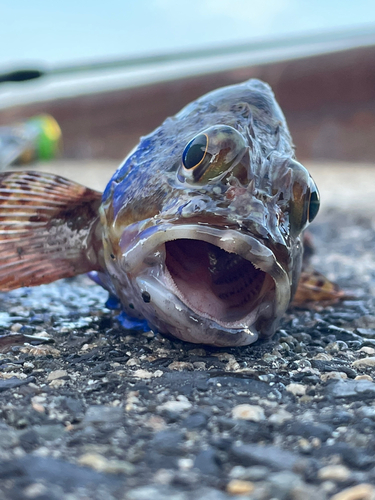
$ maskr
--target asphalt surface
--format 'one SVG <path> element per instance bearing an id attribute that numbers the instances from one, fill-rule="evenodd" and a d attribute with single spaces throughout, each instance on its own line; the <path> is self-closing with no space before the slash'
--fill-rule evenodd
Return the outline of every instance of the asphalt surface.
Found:
<path id="1" fill-rule="evenodd" d="M 313 174 L 326 200 L 321 214 L 312 227 L 316 250 L 313 264 L 354 297 L 336 305 L 288 311 L 277 335 L 270 342 L 260 342 L 245 348 L 217 349 L 174 341 L 152 333 L 139 334 L 121 329 L 112 313 L 105 307 L 106 293 L 85 277 L 60 281 L 50 285 L 0 294 L 0 335 L 12 332 L 47 338 L 48 342 L 39 344 L 35 341 L 10 347 L 0 355 L 0 499 L 74 500 L 79 499 L 174 500 L 224 500 L 234 498 L 252 500 L 326 500 L 375 500 L 375 256 L 375 228 L 371 198 L 373 173 L 368 166 L 357 170 L 343 165 L 330 168 L 312 167 Z M 102 176 L 110 175 L 111 163 L 96 175 L 83 173 L 83 177 L 99 182 Z M 67 175 L 61 163 L 57 168 Z"/>

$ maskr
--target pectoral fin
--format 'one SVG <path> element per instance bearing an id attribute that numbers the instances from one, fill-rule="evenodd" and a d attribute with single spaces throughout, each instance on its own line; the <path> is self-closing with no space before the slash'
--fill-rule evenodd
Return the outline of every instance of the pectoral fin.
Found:
<path id="1" fill-rule="evenodd" d="M 24 286 L 35 286 L 94 270 L 101 270 L 100 257 L 101 244 L 98 211 L 101 199 L 101 193 L 84 187 L 62 177 L 44 173 L 19 171 L 0 173 L 0 290 L 7 291 Z"/>
<path id="2" fill-rule="evenodd" d="M 349 297 L 346 293 L 338 287 L 338 285 L 329 280 L 322 274 L 312 269 L 303 271 L 302 271 L 296 292 L 293 300 L 292 305 L 297 306 L 305 305 L 310 302 L 322 302 L 326 304 L 332 304 Z"/>

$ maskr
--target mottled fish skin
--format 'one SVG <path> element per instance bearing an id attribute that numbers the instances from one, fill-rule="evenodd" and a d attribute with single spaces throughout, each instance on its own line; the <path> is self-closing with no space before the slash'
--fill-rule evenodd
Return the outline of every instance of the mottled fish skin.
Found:
<path id="1" fill-rule="evenodd" d="M 103 234 L 105 270 L 99 277 L 106 288 L 120 299 L 124 310 L 130 316 L 146 319 L 151 327 L 191 342 L 219 345 L 245 345 L 273 334 L 295 291 L 301 269 L 302 253 L 301 233 L 316 214 L 319 202 L 317 189 L 306 169 L 295 160 L 293 145 L 283 114 L 269 86 L 259 80 L 251 80 L 241 84 L 219 89 L 204 96 L 187 106 L 175 116 L 167 119 L 151 134 L 143 138 L 115 173 L 104 192 L 100 212 Z M 182 158 L 190 154 L 188 145 L 196 136 L 202 142 L 207 138 L 207 156 L 210 147 L 216 148 L 207 167 L 200 161 L 196 170 L 182 167 Z M 232 147 L 237 155 L 230 156 Z"/>

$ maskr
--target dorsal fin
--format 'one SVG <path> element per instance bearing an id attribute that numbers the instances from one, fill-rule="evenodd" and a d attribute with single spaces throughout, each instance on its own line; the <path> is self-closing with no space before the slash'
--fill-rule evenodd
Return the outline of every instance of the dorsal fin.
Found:
<path id="1" fill-rule="evenodd" d="M 0 173 L 0 290 L 6 291 L 25 286 L 35 286 L 94 270 L 101 270 L 100 257 L 101 243 L 98 211 L 102 194 L 59 176 L 37 172 L 20 171 Z"/>
<path id="2" fill-rule="evenodd" d="M 310 302 L 321 303 L 325 305 L 337 303 L 341 300 L 352 298 L 351 296 L 339 288 L 339 286 L 317 271 L 310 268 L 309 269 L 302 271 L 296 292 L 294 296 L 292 304 L 295 306 L 304 306 Z"/>

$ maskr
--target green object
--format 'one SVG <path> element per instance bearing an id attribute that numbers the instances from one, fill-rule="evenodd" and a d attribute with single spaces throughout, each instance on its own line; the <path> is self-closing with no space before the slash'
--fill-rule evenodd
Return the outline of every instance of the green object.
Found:
<path id="1" fill-rule="evenodd" d="M 35 147 L 35 159 L 40 160 L 49 160 L 55 158 L 60 151 L 61 147 L 62 134 L 59 125 L 53 117 L 47 114 L 43 115 L 39 115 L 27 120 L 26 125 L 32 125 L 35 129 L 36 136 L 34 145 Z"/>

